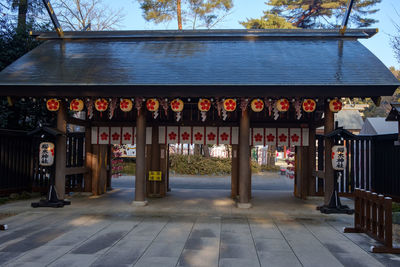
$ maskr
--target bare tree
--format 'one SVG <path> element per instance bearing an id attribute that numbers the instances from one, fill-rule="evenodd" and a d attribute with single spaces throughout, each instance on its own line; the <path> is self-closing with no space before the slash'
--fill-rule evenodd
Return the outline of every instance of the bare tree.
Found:
<path id="1" fill-rule="evenodd" d="M 108 30 L 114 30 L 120 27 L 120 24 L 125 16 L 122 9 L 115 10 L 104 4 L 102 0 L 56 0 L 53 5 L 60 22 L 65 30 L 80 31 L 85 29 L 97 31 Z"/>

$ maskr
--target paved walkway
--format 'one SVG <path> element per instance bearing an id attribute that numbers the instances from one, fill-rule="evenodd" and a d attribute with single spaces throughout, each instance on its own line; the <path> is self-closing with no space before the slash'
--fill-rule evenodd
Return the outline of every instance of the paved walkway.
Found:
<path id="1" fill-rule="evenodd" d="M 228 198 L 229 190 L 173 190 L 165 199 L 151 199 L 148 207 L 134 207 L 130 204 L 133 199 L 133 189 L 118 189 L 99 197 L 76 196 L 72 198 L 72 205 L 59 209 L 29 209 L 29 201 L 22 201 L 0 206 L 0 214 L 15 213 L 16 215 L 0 221 L 9 225 L 9 230 L 0 232 L 0 265 L 5 266 L 153 266 L 161 267 L 174 266 L 320 266 L 400 266 L 400 256 L 372 254 L 367 251 L 374 242 L 363 234 L 342 234 L 342 227 L 351 225 L 352 216 L 344 215 L 322 215 L 314 209 L 321 201 L 320 197 L 304 201 L 295 199 L 291 192 L 253 191 L 253 208 L 246 210 L 237 209 L 234 202 Z"/>

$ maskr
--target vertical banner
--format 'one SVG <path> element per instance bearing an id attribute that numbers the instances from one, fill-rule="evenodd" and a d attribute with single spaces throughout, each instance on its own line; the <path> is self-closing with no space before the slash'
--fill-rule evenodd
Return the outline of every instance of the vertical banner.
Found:
<path id="1" fill-rule="evenodd" d="M 206 127 L 206 144 L 217 144 L 217 138 L 218 136 L 217 127 Z"/>
<path id="2" fill-rule="evenodd" d="M 180 143 L 183 144 L 190 144 L 191 142 L 191 128 L 190 126 L 186 126 L 184 127 L 180 127 Z"/>
<path id="3" fill-rule="evenodd" d="M 121 144 L 121 140 L 122 128 L 120 127 L 111 127 L 111 144 L 117 144 L 117 145 Z"/>
<path id="4" fill-rule="evenodd" d="M 218 143 L 221 144 L 231 144 L 231 127 L 219 127 L 218 136 Z"/>
<path id="5" fill-rule="evenodd" d="M 290 131 L 290 145 L 293 146 L 301 146 L 301 142 L 302 136 L 301 129 L 299 128 L 291 128 Z"/>
<path id="6" fill-rule="evenodd" d="M 99 127 L 99 135 L 98 133 L 99 139 L 98 144 L 110 144 L 110 128 L 108 127 Z"/>
<path id="7" fill-rule="evenodd" d="M 283 146 L 288 146 L 289 144 L 289 129 L 287 128 L 278 128 L 277 131 L 277 135 L 278 145 Z"/>
<path id="8" fill-rule="evenodd" d="M 98 144 L 98 129 L 99 131 L 98 127 L 91 127 L 91 144 Z"/>
<path id="9" fill-rule="evenodd" d="M 159 144 L 166 144 L 167 142 L 166 131 L 166 127 L 164 126 L 160 126 L 159 129 Z"/>
<path id="10" fill-rule="evenodd" d="M 273 145 L 273 146 L 277 145 L 277 140 L 276 135 L 277 131 L 276 128 L 266 128 L 265 131 L 265 144 L 269 146 Z"/>
<path id="11" fill-rule="evenodd" d="M 122 142 L 120 143 L 125 144 L 135 144 L 134 141 L 134 136 L 135 128 L 133 127 L 123 127 L 122 130 L 122 137 L 121 135 Z"/>
<path id="12" fill-rule="evenodd" d="M 301 129 L 302 131 L 302 144 L 300 145 L 305 146 L 309 146 L 309 128 L 303 128 Z"/>
<path id="13" fill-rule="evenodd" d="M 264 129 L 262 128 L 252 128 L 252 145 L 255 146 L 263 146 L 264 144 Z"/>
<path id="14" fill-rule="evenodd" d="M 167 144 L 174 144 L 179 143 L 179 137 L 178 128 L 180 127 L 174 126 L 170 126 L 166 127 L 166 132 Z"/>
<path id="15" fill-rule="evenodd" d="M 193 127 L 193 144 L 204 144 L 205 142 L 205 137 L 204 133 L 205 133 L 204 127 Z"/>
<path id="16" fill-rule="evenodd" d="M 152 144 L 152 127 L 146 127 L 146 143 L 147 145 Z"/>
<path id="17" fill-rule="evenodd" d="M 231 127 L 231 132 L 232 130 L 231 136 L 232 134 L 232 140 L 231 144 L 239 144 L 239 127 Z"/>

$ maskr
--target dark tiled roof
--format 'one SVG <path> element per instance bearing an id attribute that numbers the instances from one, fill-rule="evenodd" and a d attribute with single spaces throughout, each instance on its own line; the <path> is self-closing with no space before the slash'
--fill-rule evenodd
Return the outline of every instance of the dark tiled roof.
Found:
<path id="1" fill-rule="evenodd" d="M 400 103 L 391 103 L 391 106 L 392 108 L 386 119 L 386 121 L 400 121 Z"/>
<path id="2" fill-rule="evenodd" d="M 372 53 L 356 40 L 357 37 L 369 37 L 367 31 L 352 31 L 343 38 L 333 31 L 256 31 L 203 31 L 178 35 L 175 31 L 129 34 L 92 33 L 88 34 L 76 33 L 63 40 L 56 39 L 48 41 L 24 56 L 0 73 L 0 95 L 78 95 L 133 96 L 137 95 L 150 96 L 218 96 L 222 95 L 241 96 L 370 96 L 391 95 L 399 83 L 387 68 Z M 47 40 L 56 37 L 50 34 L 41 36 Z"/>

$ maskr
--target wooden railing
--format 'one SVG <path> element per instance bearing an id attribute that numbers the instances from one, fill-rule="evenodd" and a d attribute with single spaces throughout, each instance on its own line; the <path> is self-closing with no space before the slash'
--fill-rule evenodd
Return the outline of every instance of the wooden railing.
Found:
<path id="1" fill-rule="evenodd" d="M 394 248 L 392 240 L 392 199 L 388 197 L 360 189 L 356 189 L 354 193 L 355 201 L 354 228 L 345 228 L 344 233 L 365 233 L 383 244 L 382 246 L 371 246 L 371 252 L 378 253 L 393 253 L 400 254 L 400 248 Z"/>

